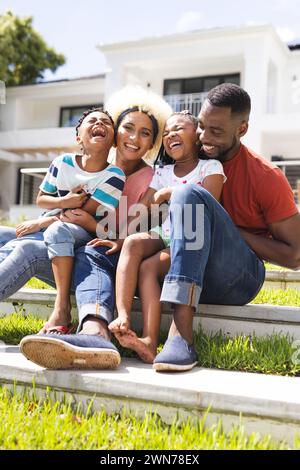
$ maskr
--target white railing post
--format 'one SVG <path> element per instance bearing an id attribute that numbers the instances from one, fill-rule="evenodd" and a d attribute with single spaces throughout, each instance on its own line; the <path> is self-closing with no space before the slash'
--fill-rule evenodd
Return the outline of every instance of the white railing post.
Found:
<path id="1" fill-rule="evenodd" d="M 182 111 L 186 109 L 196 116 L 198 116 L 202 105 L 208 93 L 202 92 L 204 93 L 195 93 L 183 94 L 167 95 L 163 96 L 172 108 L 174 112 Z"/>

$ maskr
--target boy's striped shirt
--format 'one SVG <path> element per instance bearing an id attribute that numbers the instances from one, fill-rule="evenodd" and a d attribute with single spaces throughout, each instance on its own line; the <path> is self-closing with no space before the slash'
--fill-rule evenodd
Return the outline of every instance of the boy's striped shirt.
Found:
<path id="1" fill-rule="evenodd" d="M 77 186 L 81 185 L 84 191 L 88 194 L 102 206 L 110 210 L 116 210 L 125 184 L 125 174 L 121 169 L 114 165 L 109 164 L 105 169 L 95 173 L 85 171 L 81 169 L 77 163 L 75 154 L 64 154 L 55 158 L 49 168 L 40 188 L 44 193 L 55 196 L 64 196 Z"/>

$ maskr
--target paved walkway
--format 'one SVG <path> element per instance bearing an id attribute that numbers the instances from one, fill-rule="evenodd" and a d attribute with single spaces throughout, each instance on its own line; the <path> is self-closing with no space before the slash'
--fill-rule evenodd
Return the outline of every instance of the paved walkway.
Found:
<path id="1" fill-rule="evenodd" d="M 86 407 L 92 398 L 94 410 L 105 408 L 108 413 L 120 412 L 125 406 L 127 411 L 142 416 L 146 410 L 156 411 L 166 423 L 171 423 L 176 415 L 181 419 L 189 417 L 196 420 L 210 407 L 210 411 L 207 420 L 208 425 L 215 423 L 221 416 L 225 429 L 230 429 L 232 425 L 239 423 L 241 412 L 243 416 L 243 423 L 247 432 L 258 432 L 271 435 L 278 440 L 286 440 L 292 445 L 296 431 L 300 434 L 300 378 L 284 377 L 210 369 L 197 368 L 185 373 L 156 373 L 150 365 L 146 365 L 135 359 L 123 359 L 120 367 L 114 371 L 56 371 L 44 369 L 32 363 L 19 353 L 18 347 L 9 346 L 5 352 L 0 353 L 0 382 L 12 387 L 15 381 L 21 387 L 32 387 L 33 380 L 38 394 L 44 394 L 48 386 L 55 390 L 57 399 L 67 392 Z"/>

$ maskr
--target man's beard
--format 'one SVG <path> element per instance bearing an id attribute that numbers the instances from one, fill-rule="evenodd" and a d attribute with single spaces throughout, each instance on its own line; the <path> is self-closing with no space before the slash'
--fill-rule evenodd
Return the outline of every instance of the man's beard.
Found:
<path id="1" fill-rule="evenodd" d="M 229 153 L 235 147 L 237 143 L 237 140 L 235 136 L 233 139 L 232 145 L 218 154 L 218 155 L 214 157 L 206 155 L 204 151 L 203 150 L 203 146 L 201 147 L 200 152 L 200 158 L 205 159 L 210 159 L 212 158 L 221 162 L 221 163 L 225 163 L 223 162 L 227 161 L 227 157 Z"/>

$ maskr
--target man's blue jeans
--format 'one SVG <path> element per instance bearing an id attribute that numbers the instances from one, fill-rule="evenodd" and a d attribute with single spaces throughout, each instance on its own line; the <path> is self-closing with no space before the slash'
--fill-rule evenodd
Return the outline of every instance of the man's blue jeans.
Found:
<path id="1" fill-rule="evenodd" d="M 165 279 L 160 300 L 195 307 L 200 303 L 207 303 L 225 305 L 242 305 L 247 303 L 255 297 L 264 282 L 265 272 L 264 264 L 250 248 L 243 238 L 225 210 L 212 196 L 208 191 L 195 185 L 187 185 L 174 189 L 171 199 L 170 209 L 171 225 L 171 266 L 168 274 Z M 189 225 L 196 232 L 196 205 L 203 205 L 203 217 L 200 226 L 204 233 L 204 240 L 203 245 L 199 250 L 187 249 L 187 243 L 195 243 L 195 237 L 189 241 L 186 235 L 186 229 Z M 189 216 L 185 209 L 185 205 L 189 205 L 191 211 Z M 198 226 L 198 236 L 200 235 Z"/>

